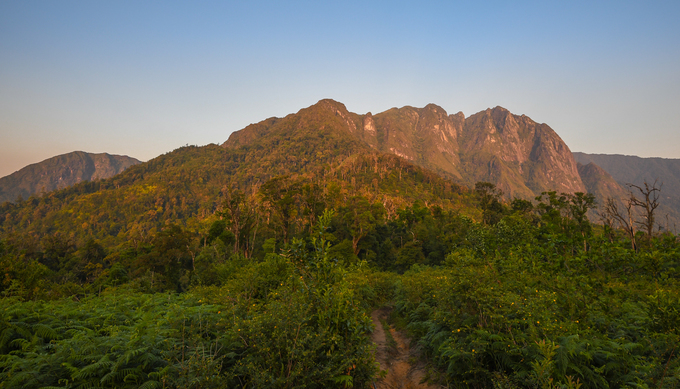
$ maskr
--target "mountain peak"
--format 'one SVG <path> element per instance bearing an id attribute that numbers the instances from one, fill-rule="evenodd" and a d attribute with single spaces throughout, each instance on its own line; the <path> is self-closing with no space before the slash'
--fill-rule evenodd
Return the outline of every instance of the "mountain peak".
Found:
<path id="1" fill-rule="evenodd" d="M 447 116 L 448 115 L 446 111 L 441 107 L 435 104 L 431 103 L 425 106 L 424 109 L 432 112 L 435 113 L 444 114 L 442 115 Z"/>
<path id="2" fill-rule="evenodd" d="M 320 100 L 315 104 L 308 108 L 314 108 L 316 107 L 325 109 L 329 109 L 333 111 L 340 111 L 344 113 L 348 113 L 349 112 L 344 104 L 340 102 L 336 101 L 332 99 L 327 98 Z"/>

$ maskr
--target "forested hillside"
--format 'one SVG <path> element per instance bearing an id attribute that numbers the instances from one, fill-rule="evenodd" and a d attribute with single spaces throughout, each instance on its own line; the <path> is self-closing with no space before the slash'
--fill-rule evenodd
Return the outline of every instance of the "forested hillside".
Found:
<path id="1" fill-rule="evenodd" d="M 0 388 L 221 388 L 374 387 L 383 377 L 373 355 L 371 311 L 384 305 L 394 308 L 390 323 L 408 333 L 422 352 L 431 384 L 459 388 L 569 388 L 678 387 L 680 383 L 680 332 L 680 241 L 672 232 L 643 228 L 655 215 L 631 213 L 634 229 L 613 217 L 595 225 L 586 215 L 598 206 L 592 194 L 546 191 L 537 198 L 507 200 L 493 183 L 479 182 L 469 189 L 391 153 L 383 153 L 350 136 L 348 125 L 361 125 L 360 117 L 345 114 L 329 101 L 281 119 L 270 119 L 230 138 L 224 146 L 182 147 L 108 179 L 83 184 L 0 206 Z"/>

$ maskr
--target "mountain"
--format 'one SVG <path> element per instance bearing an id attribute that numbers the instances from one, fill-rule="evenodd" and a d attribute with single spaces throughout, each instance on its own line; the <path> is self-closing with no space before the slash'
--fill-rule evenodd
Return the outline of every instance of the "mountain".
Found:
<path id="1" fill-rule="evenodd" d="M 352 133 L 362 125 L 362 116 L 349 113 L 343 104 L 330 100 L 323 101 L 282 118 L 271 118 L 234 133 L 221 145 L 193 146 L 183 147 L 132 167 L 113 177 L 98 181 L 81 183 L 20 202 L 0 204 L 0 233 L 20 233 L 40 237 L 67 230 L 78 242 L 93 237 L 109 248 L 127 242 L 145 242 L 168 224 L 176 223 L 193 232 L 205 232 L 217 218 L 226 198 L 238 190 L 265 221 L 268 231 L 284 241 L 311 226 L 324 208 L 340 210 L 356 203 L 359 208 L 377 204 L 387 217 L 394 218 L 397 211 L 412 206 L 415 202 L 470 216 L 478 220 L 480 211 L 474 207 L 475 200 L 471 192 L 452 181 L 395 155 L 375 150 Z M 255 236 L 258 240 L 267 235 L 260 229 Z"/>
<path id="2" fill-rule="evenodd" d="M 142 162 L 129 156 L 112 155 L 104 153 L 95 154 L 77 151 L 53 157 L 38 163 L 29 165 L 10 175 L 0 178 L 0 202 L 16 200 L 18 197 L 27 198 L 35 193 L 48 192 L 68 187 L 80 182 L 103 179 L 111 177 L 134 165 Z"/>
<path id="3" fill-rule="evenodd" d="M 441 174 L 464 182 L 460 163 L 458 138 L 461 132 L 462 114 L 449 116 L 443 108 L 432 104 L 420 109 L 407 106 L 399 109 L 395 108 L 373 116 L 370 112 L 361 118 L 362 123 L 361 127 L 353 129 L 353 133 L 371 147 L 380 151 L 396 155 Z"/>
<path id="4" fill-rule="evenodd" d="M 461 138 L 461 158 L 469 178 L 467 182 L 486 181 L 494 183 L 512 197 L 531 197 L 550 190 L 570 193 L 586 191 L 578 172 L 577 166 L 568 147 L 549 125 L 536 123 L 525 115 L 518 116 L 501 107 L 497 107 L 474 114 L 466 119 Z"/>
<path id="5" fill-rule="evenodd" d="M 128 240 L 142 241 L 167 224 L 177 220 L 194 231 L 205 229 L 228 194 L 237 189 L 272 213 L 272 206 L 264 197 L 295 192 L 297 209 L 286 211 L 286 217 L 297 220 L 289 226 L 292 233 L 310 224 L 322 203 L 325 207 L 339 209 L 357 196 L 382 205 L 389 216 L 417 201 L 477 217 L 474 199 L 464 185 L 471 186 L 478 181 L 489 181 L 501 188 L 509 199 L 516 196 L 530 199 L 548 189 L 563 192 L 594 192 L 601 204 L 605 197 L 622 193 L 612 178 L 594 164 L 578 167 L 568 147 L 548 125 L 537 123 L 525 115 L 518 116 L 501 107 L 485 110 L 466 118 L 461 112 L 451 115 L 439 106 L 394 108 L 374 115 L 350 113 L 343 104 L 332 100 L 322 101 L 281 118 L 270 118 L 233 132 L 222 145 L 184 147 L 132 167 L 113 177 L 95 182 L 83 182 L 19 204 L 0 205 L 0 228 L 4 231 L 24 231 L 40 236 L 59 228 L 104 240 L 108 246 Z M 85 169 L 70 168 L 58 177 L 75 176 Z M 282 176 L 287 178 L 272 185 L 272 179 Z M 275 220 L 271 213 L 266 220 Z"/>
<path id="6" fill-rule="evenodd" d="M 468 187 L 480 181 L 491 182 L 503 191 L 508 199 L 516 197 L 532 199 L 544 191 L 593 193 L 601 206 L 610 197 L 621 200 L 629 196 L 625 184 L 605 160 L 591 155 L 589 159 L 580 153 L 573 153 L 554 130 L 545 124 L 537 123 L 525 115 L 516 115 L 501 107 L 490 108 L 467 117 L 461 112 L 450 115 L 442 108 L 433 104 L 420 108 L 411 107 L 393 108 L 381 113 L 361 115 L 349 112 L 343 104 L 332 100 L 321 100 L 316 104 L 284 118 L 271 118 L 233 133 L 222 147 L 235 148 L 272 150 L 248 160 L 258 166 L 256 170 L 267 175 L 282 169 L 284 165 L 300 165 L 300 169 L 310 164 L 323 164 L 340 149 L 349 147 L 353 150 L 371 150 L 395 155 Z M 627 162 L 621 172 L 630 171 L 631 182 L 641 184 L 646 172 L 659 172 L 669 184 L 664 184 L 664 203 L 659 212 L 670 216 L 671 224 L 680 220 L 680 198 L 671 194 L 680 192 L 680 175 L 670 173 L 679 171 L 672 162 L 654 159 L 643 166 L 634 165 L 635 160 Z M 283 165 L 272 161 L 286 161 Z M 325 140 L 317 144 L 314 139 Z M 276 155 L 283 150 L 285 156 Z M 279 147 L 286 142 L 289 146 Z"/>
<path id="7" fill-rule="evenodd" d="M 450 115 L 441 107 L 431 104 L 423 108 L 405 107 L 391 109 L 381 113 L 360 115 L 348 112 L 343 104 L 330 100 L 322 100 L 315 105 L 282 119 L 271 118 L 233 133 L 223 147 L 230 147 L 260 144 L 263 137 L 284 136 L 285 131 L 300 130 L 309 126 L 316 128 L 318 133 L 326 133 L 331 127 L 360 147 L 393 154 L 467 186 L 472 186 L 479 181 L 491 182 L 504 191 L 508 197 L 532 198 L 544 191 L 552 190 L 569 193 L 587 191 L 579 175 L 576 163 L 568 147 L 548 125 L 536 123 L 528 117 L 515 115 L 501 107 L 486 110 L 466 118 L 462 112 Z M 301 150 L 306 158 L 315 156 L 307 150 Z M 309 117 L 313 111 L 316 119 Z M 332 116 L 324 118 L 329 112 Z"/>
<path id="8" fill-rule="evenodd" d="M 663 184 L 663 191 L 670 193 L 680 193 L 680 159 L 648 158 L 643 158 L 635 156 L 596 154 L 590 154 L 574 152 L 574 158 L 580 163 L 584 164 L 592 162 L 600 166 L 606 171 L 618 182 L 624 185 L 630 183 L 637 185 L 642 185 L 645 181 L 650 184 L 657 180 Z"/>
<path id="9" fill-rule="evenodd" d="M 611 175 L 602 168 L 594 163 L 591 162 L 587 164 L 578 163 L 577 165 L 579 174 L 586 188 L 587 192 L 594 194 L 599 199 L 615 198 L 616 199 L 623 199 L 628 196 L 628 192 L 618 183 L 614 179 Z"/>
<path id="10" fill-rule="evenodd" d="M 609 174 L 622 188 L 624 193 L 628 193 L 628 184 L 643 186 L 646 181 L 649 185 L 657 181 L 657 187 L 661 187 L 659 202 L 661 203 L 658 214 L 660 217 L 657 221 L 666 228 L 674 228 L 674 225 L 680 226 L 680 159 L 648 158 L 643 158 L 635 156 L 596 154 L 573 152 L 575 160 L 582 164 L 596 164 Z M 633 194 L 639 195 L 635 188 Z"/>

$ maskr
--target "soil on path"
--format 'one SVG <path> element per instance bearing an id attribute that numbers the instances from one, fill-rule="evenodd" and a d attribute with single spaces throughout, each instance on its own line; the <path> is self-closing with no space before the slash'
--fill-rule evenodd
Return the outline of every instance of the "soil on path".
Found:
<path id="1" fill-rule="evenodd" d="M 387 375 L 381 379 L 375 381 L 375 388 L 380 389 L 416 389 L 414 388 L 433 389 L 439 387 L 422 381 L 426 378 L 426 372 L 424 363 L 420 361 L 418 353 L 410 348 L 409 339 L 399 332 L 390 326 L 389 331 L 396 343 L 396 347 L 388 345 L 388 338 L 381 323 L 381 319 L 386 321 L 392 309 L 386 308 L 382 308 L 372 312 L 371 316 L 375 327 L 372 337 L 372 341 L 376 344 L 375 358 L 380 364 L 380 370 L 387 371 Z"/>

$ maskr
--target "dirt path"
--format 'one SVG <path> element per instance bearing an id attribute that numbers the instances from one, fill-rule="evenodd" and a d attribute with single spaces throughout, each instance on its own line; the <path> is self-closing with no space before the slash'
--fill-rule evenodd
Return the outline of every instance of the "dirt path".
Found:
<path id="1" fill-rule="evenodd" d="M 372 337 L 373 342 L 376 344 L 375 358 L 380 364 L 380 370 L 387 370 L 387 375 L 382 379 L 376 381 L 375 386 L 378 389 L 394 389 L 437 388 L 437 386 L 426 383 L 421 383 L 424 379 L 426 375 L 424 364 L 420 362 L 417 353 L 412 351 L 409 346 L 409 340 L 403 335 L 390 326 L 389 330 L 392 337 L 396 342 L 396 348 L 389 345 L 388 337 L 385 332 L 382 325 L 381 320 L 386 320 L 390 313 L 391 309 L 387 308 L 382 308 L 372 312 L 371 316 L 375 327 Z"/>

